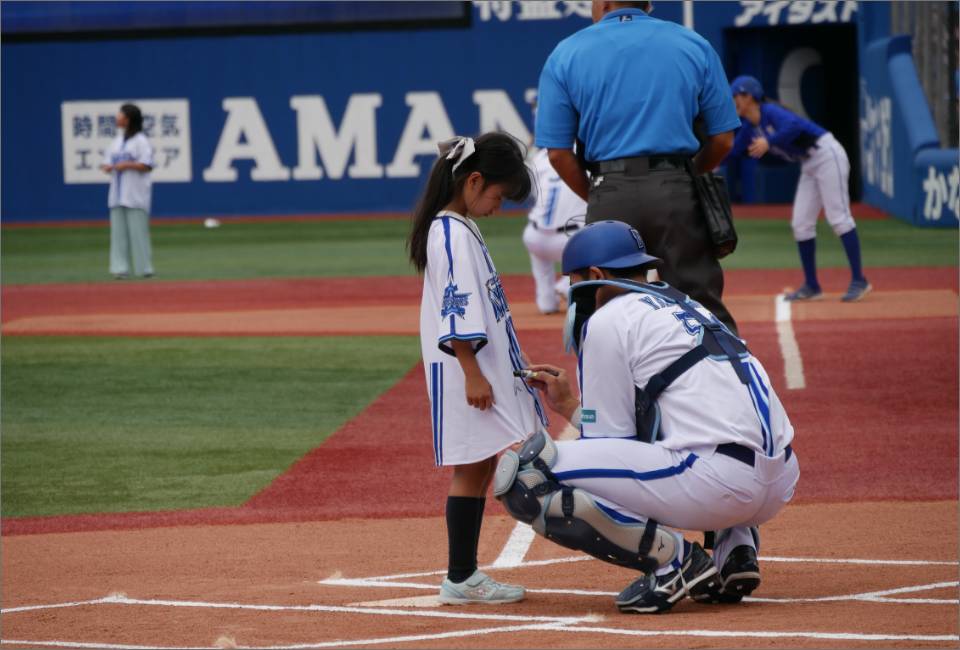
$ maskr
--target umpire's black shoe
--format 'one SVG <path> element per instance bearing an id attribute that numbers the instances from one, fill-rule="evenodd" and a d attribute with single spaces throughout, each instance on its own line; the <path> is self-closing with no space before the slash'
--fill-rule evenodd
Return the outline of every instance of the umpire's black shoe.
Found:
<path id="1" fill-rule="evenodd" d="M 717 570 L 712 560 L 698 543 L 693 543 L 680 569 L 658 577 L 653 573 L 645 574 L 633 582 L 618 595 L 615 602 L 620 611 L 626 613 L 657 613 L 666 611 L 685 596 L 689 595 L 697 600 L 700 594 L 719 592 L 721 583 Z"/>
<path id="2" fill-rule="evenodd" d="M 741 545 L 733 549 L 727 558 L 720 572 L 722 586 L 719 591 L 712 593 L 702 593 L 693 598 L 699 602 L 718 603 L 739 603 L 743 597 L 752 593 L 761 583 L 759 563 L 755 549 L 746 545 Z"/>

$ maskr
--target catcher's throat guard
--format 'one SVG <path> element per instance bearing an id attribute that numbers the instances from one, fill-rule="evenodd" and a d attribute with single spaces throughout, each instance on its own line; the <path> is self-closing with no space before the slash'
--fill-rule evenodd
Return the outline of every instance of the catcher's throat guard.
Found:
<path id="1" fill-rule="evenodd" d="M 606 562 L 647 572 L 671 562 L 678 554 L 682 538 L 661 527 L 652 519 L 624 521 L 625 517 L 603 506 L 587 491 L 562 485 L 551 472 L 557 456 L 557 446 L 547 435 L 538 432 L 525 443 L 518 454 L 511 451 L 505 452 L 499 461 L 494 480 L 494 494 L 513 517 L 531 525 L 536 533 L 565 547 L 581 551 Z"/>

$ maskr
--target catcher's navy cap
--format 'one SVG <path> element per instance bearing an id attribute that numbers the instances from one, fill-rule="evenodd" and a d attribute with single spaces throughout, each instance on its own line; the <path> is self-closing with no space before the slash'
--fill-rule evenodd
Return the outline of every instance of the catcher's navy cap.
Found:
<path id="1" fill-rule="evenodd" d="M 750 95 L 755 99 L 759 101 L 764 97 L 764 92 L 761 84 L 756 78 L 748 75 L 741 75 L 734 79 L 731 85 L 731 91 L 733 95 L 742 94 L 746 94 Z"/>
<path id="2" fill-rule="evenodd" d="M 562 256 L 562 270 L 565 275 L 572 271 L 593 267 L 616 269 L 627 268 L 660 262 L 660 258 L 647 254 L 645 245 L 639 233 L 625 222 L 609 221 L 590 223 L 574 235 L 565 246 Z"/>

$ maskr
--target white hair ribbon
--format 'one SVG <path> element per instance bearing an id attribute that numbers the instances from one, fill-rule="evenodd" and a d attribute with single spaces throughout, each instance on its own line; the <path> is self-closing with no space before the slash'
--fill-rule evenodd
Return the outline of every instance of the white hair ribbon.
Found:
<path id="1" fill-rule="evenodd" d="M 463 136 L 456 136 L 458 137 L 443 141 L 438 144 L 440 155 L 445 156 L 446 159 L 455 161 L 453 165 L 452 172 L 456 171 L 457 167 L 461 164 L 475 152 L 475 143 L 472 138 Z"/>

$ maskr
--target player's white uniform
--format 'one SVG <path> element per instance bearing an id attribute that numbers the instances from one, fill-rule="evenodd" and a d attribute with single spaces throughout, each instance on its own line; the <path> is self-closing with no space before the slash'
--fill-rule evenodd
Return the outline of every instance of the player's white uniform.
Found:
<path id="1" fill-rule="evenodd" d="M 671 527 L 702 531 L 732 529 L 719 536 L 714 558 L 720 568 L 731 550 L 740 544 L 755 545 L 749 529 L 771 519 L 792 496 L 800 472 L 796 456 L 786 451 L 794 431 L 761 363 L 751 356 L 745 360 L 750 372 L 750 385 L 743 385 L 728 360 L 704 359 L 685 372 L 660 395 L 661 439 L 654 445 L 632 439 L 636 433 L 634 386 L 645 387 L 648 380 L 701 341 L 700 325 L 677 307 L 640 293 L 626 293 L 611 300 L 591 316 L 584 328 L 580 350 L 580 376 L 582 403 L 582 438 L 558 444 L 558 459 L 553 471 L 559 481 L 598 496 L 613 515 L 642 520 L 647 517 Z M 755 467 L 715 451 L 718 444 L 736 443 L 755 451 Z"/>
<path id="2" fill-rule="evenodd" d="M 470 219 L 446 210 L 438 214 L 429 230 L 420 323 L 421 341 L 428 393 L 430 397 L 435 461 L 437 465 L 468 464 L 488 458 L 546 427 L 544 413 L 534 390 L 512 372 L 523 367 L 522 354 L 499 277 L 477 227 Z M 451 347 L 451 340 L 472 341 L 479 367 L 492 388 L 494 405 L 484 411 L 468 405 L 465 394 L 465 377 Z"/>
<path id="3" fill-rule="evenodd" d="M 531 266 L 536 288 L 536 303 L 541 312 L 549 313 L 557 311 L 559 304 L 559 295 L 565 295 L 569 286 L 568 276 L 556 277 L 555 264 L 561 260 L 563 249 L 570 235 L 582 226 L 588 205 L 567 186 L 550 164 L 547 149 L 540 149 L 534 154 L 532 163 L 535 174 L 537 192 L 536 201 L 528 216 L 529 222 L 523 233 L 523 242 L 530 254 Z"/>

